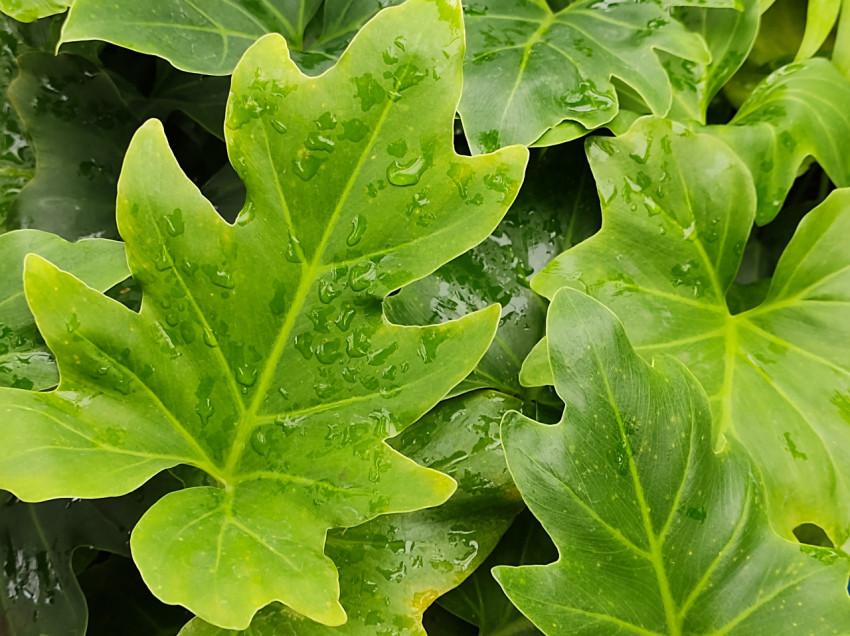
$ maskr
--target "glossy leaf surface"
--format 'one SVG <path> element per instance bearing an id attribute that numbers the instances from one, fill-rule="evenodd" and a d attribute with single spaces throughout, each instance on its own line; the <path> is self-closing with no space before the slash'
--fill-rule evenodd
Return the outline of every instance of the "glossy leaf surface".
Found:
<path id="1" fill-rule="evenodd" d="M 533 346 L 545 335 L 546 301 L 530 289 L 530 277 L 538 272 L 557 254 L 593 234 L 599 227 L 599 206 L 592 177 L 580 142 L 570 147 L 555 148 L 535 154 L 518 197 L 501 224 L 488 239 L 426 278 L 410 285 L 388 301 L 387 314 L 396 322 L 407 324 L 439 323 L 459 318 L 472 310 L 482 309 L 498 301 L 502 306 L 502 315 L 495 340 L 474 372 L 453 390 L 456 394 L 482 387 L 496 389 L 512 395 L 524 395 L 524 389 L 518 382 L 521 363 Z"/>
<path id="2" fill-rule="evenodd" d="M 382 516 L 361 526 L 330 532 L 326 552 L 340 566 L 341 601 L 350 618 L 344 626 L 329 627 L 307 620 L 278 605 L 267 608 L 256 617 L 249 630 L 238 633 L 254 636 L 275 636 L 282 633 L 306 636 L 401 634 L 426 636 L 421 623 L 423 611 L 440 595 L 457 585 L 485 559 L 522 506 L 505 463 L 498 432 L 503 414 L 522 405 L 519 401 L 487 390 L 445 401 L 391 442 L 394 448 L 422 464 L 450 475 L 458 482 L 458 490 L 447 503 L 435 508 L 407 514 Z M 195 620 L 182 631 L 181 636 L 219 636 L 232 633 Z"/>
<path id="3" fill-rule="evenodd" d="M 151 0 L 117 3 L 105 0 L 75 0 L 62 31 L 62 42 L 86 40 L 102 40 L 141 52 L 163 57 L 181 70 L 212 75 L 225 75 L 232 72 L 243 53 L 259 38 L 268 33 L 281 33 L 299 50 L 306 25 L 320 6 L 320 0 L 206 0 L 201 4 L 187 0 Z"/>
<path id="4" fill-rule="evenodd" d="M 513 143 L 531 144 L 547 130 L 564 120 L 574 121 L 590 130 L 610 122 L 618 113 L 618 97 L 611 78 L 616 78 L 636 91 L 655 114 L 666 114 L 673 102 L 669 79 L 656 53 L 659 49 L 692 61 L 708 62 L 708 53 L 701 39 L 688 31 L 657 2 L 600 2 L 596 0 L 579 0 L 557 13 L 552 12 L 544 0 L 530 0 L 519 4 L 511 0 L 490 0 L 466 5 L 466 26 L 469 40 L 464 79 L 464 96 L 459 109 L 467 139 L 474 152 L 486 152 Z"/>
<path id="5" fill-rule="evenodd" d="M 850 464 L 842 450 L 850 444 L 850 433 L 845 396 L 850 394 L 850 353 L 846 346 L 850 317 L 847 309 L 849 256 L 843 241 L 850 228 L 850 190 L 839 190 L 803 220 L 780 261 L 764 302 L 746 312 L 731 315 L 725 297 L 736 275 L 756 209 L 755 191 L 747 169 L 727 147 L 709 135 L 695 134 L 662 120 L 645 120 L 628 135 L 614 141 L 599 139 L 589 146 L 591 164 L 603 202 L 603 229 L 591 239 L 559 256 L 532 283 L 533 288 L 551 298 L 562 285 L 582 289 L 611 308 L 623 322 L 638 352 L 647 357 L 665 351 L 685 362 L 709 394 L 718 446 L 721 434 L 740 440 L 764 475 L 774 528 L 789 538 L 794 527 L 805 522 L 817 523 L 840 546 L 850 535 Z"/>
<path id="6" fill-rule="evenodd" d="M 800 633 L 842 634 L 850 621 L 850 603 L 846 590 L 849 562 L 843 553 L 782 540 L 771 531 L 763 505 L 763 488 L 740 449 L 712 450 L 710 405 L 698 382 L 681 363 L 667 356 L 655 357 L 651 366 L 634 351 L 618 319 L 602 305 L 578 291 L 567 289 L 554 296 L 547 322 L 549 353 L 557 391 L 568 407 L 558 425 L 542 425 L 517 413 L 506 415 L 501 429 L 509 467 L 529 508 L 537 516 L 559 549 L 559 560 L 547 566 L 497 567 L 494 574 L 516 606 L 547 635 L 595 633 L 770 635 L 785 632 L 790 624 Z"/>
<path id="7" fill-rule="evenodd" d="M 226 125 L 229 156 L 247 187 L 248 200 L 235 225 L 227 225 L 180 170 L 156 121 L 143 126 L 131 143 L 119 183 L 118 225 L 127 247 L 130 270 L 145 294 L 137 315 L 35 256 L 28 259 L 25 290 L 43 335 L 59 363 L 61 379 L 57 392 L 36 395 L 8 389 L 0 393 L 2 408 L 14 414 L 0 428 L 0 483 L 29 501 L 64 495 L 98 497 L 128 491 L 163 469 L 184 463 L 205 471 L 220 487 L 192 487 L 164 497 L 143 517 L 132 536 L 133 555 L 148 586 L 165 602 L 183 604 L 207 621 L 232 629 L 246 629 L 255 611 L 276 599 L 323 624 L 342 624 L 336 568 L 323 551 L 327 529 L 358 525 L 380 514 L 415 510 L 445 502 L 456 486 L 449 477 L 422 467 L 388 447 L 383 441 L 423 415 L 474 367 L 491 342 L 499 311 L 494 307 L 443 326 L 397 327 L 383 318 L 381 301 L 389 292 L 427 274 L 490 234 L 516 195 L 528 155 L 522 147 L 483 157 L 461 157 L 452 150 L 452 122 L 460 91 L 463 37 L 459 5 L 417 0 L 391 10 L 362 30 L 338 65 L 318 79 L 303 76 L 289 59 L 284 38 L 269 35 L 250 49 L 234 75 Z"/>
<path id="8" fill-rule="evenodd" d="M 23 281 L 24 261 L 27 254 L 35 253 L 50 260 L 60 268 L 73 274 L 95 289 L 105 291 L 129 276 L 123 245 L 119 242 L 102 239 L 87 239 L 71 244 L 52 234 L 35 230 L 19 230 L 0 235 L 0 347 L 0 386 L 39 390 L 51 388 L 58 383 L 58 374 L 53 357 L 39 334 L 24 295 Z"/>
<path id="9" fill-rule="evenodd" d="M 129 555 L 128 541 L 132 527 L 147 508 L 159 497 L 173 488 L 173 480 L 163 477 L 124 497 L 94 501 L 58 500 L 35 504 L 22 503 L 7 493 L 0 491 L 0 559 L 4 566 L 0 571 L 0 634 L 12 636 L 39 636 L 43 635 L 82 636 L 87 633 L 88 613 L 85 600 L 72 567 L 73 553 L 80 547 L 90 547 L 115 553 Z"/>
<path id="10" fill-rule="evenodd" d="M 36 156 L 36 174 L 18 196 L 12 207 L 11 218 L 16 227 L 36 228 L 52 232 L 71 240 L 94 235 L 118 238 L 114 221 L 117 180 L 122 158 L 137 122 L 112 82 L 101 69 L 79 56 L 32 52 L 20 58 L 21 71 L 9 88 L 9 94 L 33 143 Z"/>
<path id="11" fill-rule="evenodd" d="M 846 106 L 850 101 L 850 84 L 828 60 L 818 58 L 788 65 L 777 71 L 761 83 L 741 107 L 729 125 L 709 127 L 707 131 L 721 138 L 739 154 L 753 173 L 758 195 L 757 223 L 764 224 L 775 219 L 804 161 L 811 155 L 819 162 L 835 184 L 841 187 L 850 185 L 850 158 L 839 140 L 850 138 L 850 114 Z"/>

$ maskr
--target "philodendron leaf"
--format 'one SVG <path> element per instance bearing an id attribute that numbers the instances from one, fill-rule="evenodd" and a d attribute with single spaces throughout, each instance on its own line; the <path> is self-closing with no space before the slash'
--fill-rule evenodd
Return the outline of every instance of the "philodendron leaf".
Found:
<path id="1" fill-rule="evenodd" d="M 23 280 L 24 260 L 27 254 L 36 253 L 56 264 L 59 268 L 72 273 L 93 288 L 104 291 L 129 276 L 123 244 L 105 239 L 86 239 L 72 244 L 52 234 L 35 230 L 19 230 L 0 235 L 0 358 L 0 386 L 37 390 L 49 389 L 58 383 L 58 375 L 54 359 L 37 330 L 35 323 L 24 296 Z"/>
<path id="2" fill-rule="evenodd" d="M 783 204 L 803 162 L 811 155 L 818 161 L 835 184 L 841 187 L 850 185 L 850 158 L 839 140 L 850 138 L 850 112 L 846 109 L 850 99 L 850 83 L 828 60 L 818 58 L 787 65 L 763 81 L 741 107 L 729 125 L 709 126 L 706 131 L 724 140 L 739 154 L 753 174 L 758 195 L 757 223 L 762 225 L 774 219 Z"/>
<path id="3" fill-rule="evenodd" d="M 491 342 L 499 313 L 497 306 L 442 326 L 400 328 L 383 318 L 381 301 L 388 293 L 427 274 L 488 236 L 517 194 L 528 150 L 516 147 L 485 157 L 461 157 L 452 150 L 453 117 L 460 94 L 463 38 L 460 6 L 443 1 L 415 0 L 387 11 L 362 30 L 338 64 L 319 78 L 305 77 L 290 60 L 284 39 L 272 34 L 251 47 L 234 74 L 225 130 L 230 158 L 247 187 L 247 202 L 235 225 L 225 223 L 179 168 L 156 121 L 143 126 L 131 143 L 120 179 L 117 214 L 132 273 L 144 292 L 139 315 L 90 289 L 42 259 L 30 256 L 25 277 L 28 302 L 59 365 L 61 381 L 57 392 L 37 394 L 0 390 L 0 405 L 11 414 L 0 427 L 0 484 L 28 501 L 60 496 L 100 497 L 129 491 L 163 469 L 183 463 L 205 471 L 220 487 L 192 487 L 164 497 L 144 516 L 132 534 L 133 555 L 148 586 L 165 602 L 182 604 L 209 622 L 231 629 L 246 629 L 257 609 L 278 600 L 316 621 L 331 625 L 344 623 L 335 566 L 323 552 L 328 528 L 356 526 L 378 515 L 416 510 L 444 502 L 456 488 L 451 478 L 418 465 L 383 442 L 422 415 L 472 370 Z"/>
<path id="4" fill-rule="evenodd" d="M 700 37 L 688 31 L 657 2 L 600 2 L 596 0 L 580 0 L 554 14 L 544 0 L 517 3 L 513 0 L 488 0 L 486 5 L 473 3 L 466 6 L 466 24 L 469 41 L 464 79 L 464 91 L 459 110 L 470 146 L 474 152 L 490 151 L 512 143 L 531 144 L 547 130 L 564 120 L 573 121 L 588 129 L 594 129 L 612 120 L 618 112 L 618 97 L 611 78 L 616 78 L 632 88 L 642 97 L 653 113 L 665 115 L 673 102 L 670 81 L 655 51 L 662 50 L 691 61 L 708 62 L 708 53 Z"/>
<path id="5" fill-rule="evenodd" d="M 425 278 L 410 285 L 387 302 L 387 314 L 393 321 L 408 324 L 437 323 L 459 318 L 471 310 L 482 309 L 498 301 L 502 306 L 502 315 L 495 340 L 473 373 L 452 391 L 458 393 L 481 388 L 492 388 L 514 395 L 523 395 L 524 391 L 518 380 L 521 363 L 533 346 L 545 335 L 546 301 L 530 290 L 529 278 L 538 272 L 557 254 L 593 234 L 600 227 L 599 205 L 592 176 L 580 143 L 534 154 L 518 198 L 496 231 L 485 241 Z"/>
<path id="6" fill-rule="evenodd" d="M 31 227 L 53 232 L 71 240 L 89 236 L 117 237 L 114 219 L 116 187 L 121 161 L 137 122 L 106 73 L 84 58 L 66 54 L 55 55 L 33 52 L 20 58 L 20 73 L 9 87 L 10 98 L 33 141 L 36 155 L 36 174 L 14 201 L 9 217 L 17 227 Z"/>
<path id="7" fill-rule="evenodd" d="M 501 428 L 509 468 L 528 506 L 554 540 L 561 556 L 549 566 L 497 567 L 493 573 L 515 605 L 547 635 L 586 633 L 766 635 L 792 631 L 810 634 L 844 634 L 850 621 L 850 600 L 847 596 L 848 558 L 841 552 L 782 540 L 772 532 L 763 507 L 763 487 L 740 448 L 712 452 L 710 404 L 696 379 L 681 363 L 663 354 L 648 364 L 633 350 L 618 319 L 604 306 L 576 290 L 566 289 L 555 295 L 547 319 L 549 353 L 557 391 L 568 407 L 558 425 L 542 425 L 517 413 L 506 415 Z"/>
<path id="8" fill-rule="evenodd" d="M 557 558 L 557 551 L 546 533 L 534 517 L 526 510 L 517 517 L 498 545 L 479 568 L 456 589 L 441 597 L 438 602 L 454 614 L 479 627 L 479 636 L 538 636 L 541 632 L 510 602 L 491 573 L 493 566 L 504 565 L 514 566 L 547 563 Z"/>
<path id="9" fill-rule="evenodd" d="M 850 311 L 850 257 L 844 238 L 850 229 L 850 190 L 839 190 L 805 217 L 780 260 L 765 301 L 754 308 L 734 315 L 727 309 L 726 294 L 736 275 L 755 214 L 755 192 L 748 171 L 733 152 L 712 136 L 692 133 L 668 121 L 647 119 L 617 140 L 597 139 L 587 147 L 603 205 L 603 230 L 555 259 L 532 283 L 532 287 L 550 299 L 563 285 L 580 289 L 609 306 L 622 321 L 639 354 L 667 352 L 686 363 L 708 393 L 714 419 L 714 440 L 721 446 L 723 434 L 743 443 L 764 475 L 775 528 L 790 539 L 792 529 L 803 522 L 817 523 L 840 546 L 850 535 L 850 461 L 842 450 L 850 445 L 847 408 L 850 392 Z"/>
<path id="10" fill-rule="evenodd" d="M 23 503 L 0 490 L 0 567 L 0 634 L 11 636 L 38 636 L 47 635 L 82 636 L 87 633 L 87 605 L 72 566 L 73 552 L 82 546 L 127 555 L 130 530 L 147 508 L 157 499 L 174 488 L 176 481 L 163 475 L 128 496 L 96 501 L 58 500 L 34 504 Z"/>
<path id="11" fill-rule="evenodd" d="M 21 22 L 32 22 L 38 19 L 64 12 L 71 5 L 73 0 L 0 0 L 0 12 L 1 12 Z"/>
<path id="12" fill-rule="evenodd" d="M 522 506 L 506 466 L 499 438 L 499 428 L 503 414 L 522 405 L 518 400 L 487 390 L 445 401 L 391 442 L 393 447 L 425 466 L 445 472 L 458 481 L 458 489 L 449 501 L 436 508 L 407 514 L 382 516 L 358 527 L 330 532 L 326 552 L 340 568 L 341 602 L 350 617 L 346 625 L 331 628 L 309 620 L 277 604 L 261 611 L 247 631 L 237 633 L 253 636 L 275 636 L 282 633 L 303 636 L 365 636 L 398 634 L 426 636 L 422 624 L 422 613 L 439 596 L 454 587 L 475 570 L 494 547 Z M 219 629 L 195 619 L 181 632 L 181 636 L 222 636 L 236 633 Z"/>
<path id="13" fill-rule="evenodd" d="M 187 0 L 151 0 L 115 3 L 104 0 L 75 0 L 62 30 L 61 43 L 88 40 L 103 40 L 130 49 L 164 58 L 181 70 L 212 75 L 225 75 L 232 72 L 240 58 L 255 40 L 269 33 L 279 33 L 285 36 L 296 50 L 301 48 L 304 29 L 319 7 L 321 0 L 206 0 L 201 4 Z"/>

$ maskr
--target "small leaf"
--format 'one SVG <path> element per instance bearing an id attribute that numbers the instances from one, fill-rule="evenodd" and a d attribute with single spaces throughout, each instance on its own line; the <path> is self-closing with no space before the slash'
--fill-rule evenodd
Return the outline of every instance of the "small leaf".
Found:
<path id="1" fill-rule="evenodd" d="M 333 628 L 312 622 L 276 604 L 260 612 L 245 635 L 268 636 L 289 633 L 307 636 L 401 634 L 426 636 L 422 624 L 422 613 L 437 598 L 473 572 L 493 548 L 520 509 L 519 498 L 505 464 L 499 437 L 499 427 L 503 414 L 522 405 L 518 400 L 492 392 L 478 392 L 443 402 L 392 442 L 394 448 L 424 465 L 456 478 L 459 488 L 448 502 L 436 508 L 407 514 L 382 516 L 359 527 L 330 532 L 326 552 L 340 568 L 341 601 L 349 616 L 347 624 Z M 181 632 L 181 636 L 223 636 L 226 632 L 195 619 Z"/>
<path id="2" fill-rule="evenodd" d="M 807 11 L 806 26 L 803 41 L 797 54 L 795 61 L 805 60 L 814 56 L 822 46 L 837 22 L 842 0 L 810 0 L 807 4 Z"/>
<path id="3" fill-rule="evenodd" d="M 744 453 L 734 446 L 715 456 L 711 447 L 711 420 L 708 401 L 698 382 L 678 361 L 659 355 L 649 366 L 632 348 L 621 325 L 608 309 L 580 292 L 567 289 L 554 296 L 547 322 L 549 351 L 558 393 L 568 406 L 559 425 L 542 425 L 515 412 L 504 417 L 502 431 L 509 467 L 528 506 L 554 540 L 561 556 L 549 566 L 496 567 L 495 576 L 511 600 L 547 635 L 598 633 L 767 635 L 787 632 L 790 624 L 800 633 L 840 634 L 850 622 L 850 604 L 847 597 L 848 558 L 841 551 L 805 546 L 781 539 L 771 532 L 763 506 L 763 487 L 751 471 Z"/>
<path id="4" fill-rule="evenodd" d="M 0 425 L 0 483 L 28 501 L 60 496 L 100 497 L 129 491 L 165 468 L 185 463 L 206 472 L 218 486 L 191 487 L 165 496 L 141 519 L 132 536 L 133 556 L 148 586 L 164 602 L 184 605 L 205 620 L 230 629 L 246 629 L 257 609 L 278 600 L 316 621 L 335 626 L 345 621 L 334 564 L 323 552 L 328 528 L 357 526 L 379 515 L 423 509 L 444 502 L 456 488 L 453 479 L 418 465 L 383 442 L 424 414 L 473 369 L 492 341 L 499 312 L 496 307 L 435 327 L 399 327 L 382 316 L 382 299 L 392 291 L 426 275 L 488 236 L 517 194 L 528 152 L 518 146 L 484 157 L 462 157 L 453 152 L 452 125 L 460 91 L 463 41 L 460 7 L 442 1 L 414 0 L 385 12 L 361 31 L 339 63 L 319 78 L 305 77 L 291 61 L 283 37 L 270 35 L 251 47 L 234 74 L 226 126 L 229 157 L 248 188 L 245 207 L 234 225 L 225 223 L 179 168 L 156 121 L 142 126 L 130 146 L 119 183 L 118 226 L 126 243 L 131 272 L 144 291 L 138 315 L 90 289 L 37 256 L 27 259 L 26 294 L 46 341 L 57 357 L 61 380 L 57 392 L 39 394 L 0 390 L 0 407 L 15 413 Z M 387 151 L 401 140 L 408 150 L 400 157 Z M 387 67 L 381 52 L 393 49 L 397 62 Z M 480 204 L 464 206 L 467 196 Z"/>
<path id="5" fill-rule="evenodd" d="M 320 5 L 320 0 L 265 0 L 258 2 L 247 0 L 206 0 L 201 4 L 186 0 L 149 0 L 117 3 L 106 0 L 75 0 L 63 28 L 60 43 L 88 40 L 102 40 L 137 51 L 165 58 L 180 70 L 211 75 L 225 75 L 232 72 L 240 58 L 255 40 L 268 33 L 279 33 L 285 36 L 295 49 L 300 49 L 304 30 Z"/>
<path id="6" fill-rule="evenodd" d="M 599 2 L 595 0 L 578 0 L 556 14 L 552 12 L 544 0 L 533 0 L 519 4 L 511 0 L 490 0 L 485 4 L 469 3 L 465 9 L 469 42 L 464 78 L 464 91 L 459 110 L 470 147 L 476 152 L 485 152 L 514 143 L 532 144 L 547 130 L 564 120 L 574 121 L 591 130 L 608 123 L 618 113 L 618 97 L 611 79 L 616 78 L 635 90 L 655 114 L 666 114 L 673 102 L 670 81 L 655 51 L 661 50 L 692 61 L 708 62 L 708 53 L 700 36 L 689 32 L 656 2 Z"/>
<path id="7" fill-rule="evenodd" d="M 804 161 L 810 156 L 815 157 L 835 184 L 841 187 L 850 185 L 850 157 L 836 140 L 850 138 L 850 114 L 845 106 L 850 102 L 850 84 L 828 60 L 817 58 L 788 65 L 778 70 L 760 84 L 739 110 L 729 125 L 709 126 L 706 131 L 722 139 L 740 155 L 753 174 L 758 194 L 757 224 L 763 225 L 773 220 L 778 213 Z"/>
<path id="8" fill-rule="evenodd" d="M 123 244 L 105 239 L 85 239 L 73 244 L 51 234 L 34 230 L 19 230 L 0 235 L 0 254 L 4 255 L 0 263 L 0 386 L 40 391 L 57 385 L 58 375 L 54 359 L 37 330 L 34 319 L 26 303 L 23 286 L 24 257 L 30 253 L 35 253 L 49 259 L 59 267 L 73 274 L 95 289 L 105 291 L 129 276 Z"/>
<path id="9" fill-rule="evenodd" d="M 850 463 L 840 449 L 850 446 L 848 408 L 850 389 L 850 313 L 846 307 L 850 296 L 850 255 L 844 243 L 850 228 L 850 190 L 839 190 L 805 217 L 781 259 L 764 302 L 738 315 L 730 312 L 725 297 L 737 273 L 756 208 L 755 192 L 746 166 L 719 140 L 661 120 L 643 120 L 627 135 L 616 140 L 596 139 L 588 149 L 603 207 L 603 229 L 592 238 L 559 256 L 531 282 L 534 289 L 550 298 L 563 286 L 580 289 L 606 304 L 622 321 L 639 354 L 650 356 L 666 351 L 686 363 L 710 396 L 716 444 L 722 446 L 721 435 L 741 441 L 765 478 L 773 527 L 790 539 L 795 526 L 808 522 L 820 525 L 838 546 L 850 537 Z"/>

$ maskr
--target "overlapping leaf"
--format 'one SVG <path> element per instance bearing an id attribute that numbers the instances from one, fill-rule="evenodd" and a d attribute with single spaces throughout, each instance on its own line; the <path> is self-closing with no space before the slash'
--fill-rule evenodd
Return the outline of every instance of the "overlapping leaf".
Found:
<path id="1" fill-rule="evenodd" d="M 35 256 L 28 260 L 25 290 L 43 336 L 58 359 L 61 379 L 56 393 L 36 394 L 6 389 L 0 395 L 6 417 L 1 428 L 0 483 L 28 501 L 63 495 L 97 497 L 126 492 L 164 468 L 185 463 L 207 472 L 219 487 L 191 487 L 164 497 L 143 517 L 132 536 L 133 555 L 147 584 L 163 601 L 185 605 L 210 622 L 232 629 L 246 629 L 255 611 L 276 599 L 324 625 L 344 623 L 335 566 L 322 550 L 328 528 L 355 526 L 381 514 L 416 510 L 443 502 L 454 491 L 454 481 L 393 451 L 383 441 L 425 413 L 474 367 L 491 342 L 499 312 L 495 307 L 454 322 L 432 327 L 398 327 L 383 318 L 380 300 L 391 291 L 425 275 L 486 237 L 495 227 L 516 195 L 528 154 L 514 147 L 486 157 L 459 157 L 452 149 L 452 122 L 460 91 L 463 37 L 460 6 L 443 1 L 415 0 L 386 12 L 363 29 L 339 64 L 319 78 L 304 77 L 290 60 L 281 36 L 265 37 L 246 54 L 234 76 L 226 123 L 230 158 L 246 185 L 249 198 L 235 225 L 227 225 L 180 170 L 156 122 L 143 126 L 131 144 L 119 184 L 118 219 L 132 273 L 145 291 L 140 314 L 132 313 Z"/>
<path id="2" fill-rule="evenodd" d="M 596 633 L 769 635 L 791 631 L 813 634 L 844 634 L 850 621 L 850 602 L 846 590 L 849 565 L 845 554 L 780 539 L 771 531 L 763 506 L 763 487 L 737 446 L 714 455 L 711 445 L 711 420 L 708 401 L 697 380 L 676 360 L 659 355 L 650 366 L 632 348 L 620 323 L 608 309 L 576 290 L 566 289 L 554 296 L 547 322 L 549 353 L 558 392 L 568 407 L 559 425 L 542 425 L 519 414 L 508 414 L 501 427 L 508 465 L 526 502 L 559 548 L 559 560 L 547 566 L 496 567 L 495 575 L 515 605 L 547 635 Z"/>
<path id="3" fill-rule="evenodd" d="M 54 235 L 36 230 L 20 230 L 0 235 L 0 339 L 0 386 L 39 390 L 51 388 L 58 383 L 58 375 L 54 359 L 37 330 L 35 322 L 24 297 L 23 281 L 24 259 L 27 254 L 36 253 L 50 260 L 64 270 L 70 272 L 94 288 L 103 291 L 122 281 L 129 275 L 122 243 L 103 239 L 85 239 L 73 245 Z"/>
<path id="4" fill-rule="evenodd" d="M 350 616 L 346 625 L 334 628 L 318 624 L 278 606 L 269 607 L 257 616 L 245 634 L 268 636 L 286 633 L 308 636 L 397 634 L 426 635 L 422 625 L 422 613 L 437 597 L 455 586 L 478 567 L 497 542 L 522 506 L 506 466 L 499 438 L 500 421 L 506 412 L 523 406 L 518 400 L 486 390 L 445 401 L 392 442 L 394 448 L 424 465 L 448 474 L 458 481 L 458 489 L 449 501 L 436 508 L 408 514 L 382 516 L 359 527 L 332 531 L 328 538 L 327 554 L 340 566 L 341 602 Z M 217 636 L 229 633 L 195 619 L 180 633 L 184 636 Z"/>
<path id="5" fill-rule="evenodd" d="M 301 0 L 294 2 L 282 0 L 263 0 L 256 2 L 245 0 L 207 0 L 201 4 L 187 0 L 149 0 L 131 3 L 117 3 L 100 0 L 76 0 L 63 27 L 62 42 L 86 40 L 103 40 L 141 52 L 163 57 L 182 70 L 213 75 L 223 75 L 232 72 L 240 58 L 253 42 L 265 34 L 275 32 L 284 35 L 296 50 L 301 48 L 304 30 L 318 9 L 322 0 Z"/>
<path id="6" fill-rule="evenodd" d="M 799 523 L 812 522 L 822 526 L 839 546 L 850 536 L 850 463 L 842 449 L 850 445 L 850 424 L 846 418 L 850 379 L 848 258 L 843 239 L 850 230 L 850 190 L 840 190 L 804 219 L 779 263 L 765 301 L 747 312 L 731 315 L 724 297 L 735 277 L 756 212 L 755 191 L 747 169 L 727 147 L 709 135 L 695 134 L 663 120 L 644 120 L 630 134 L 613 141 L 600 139 L 589 145 L 591 163 L 603 203 L 603 228 L 597 235 L 559 256 L 531 282 L 534 289 L 551 298 L 562 285 L 581 289 L 605 303 L 619 316 L 638 352 L 646 356 L 665 351 L 684 361 L 705 387 L 712 406 L 715 440 L 723 433 L 741 441 L 764 474 L 773 522 L 786 537 Z"/>
<path id="7" fill-rule="evenodd" d="M 850 100 L 850 83 L 826 60 L 818 58 L 788 65 L 777 71 L 761 83 L 742 106 L 729 124 L 709 127 L 706 131 L 721 138 L 739 154 L 753 173 L 758 195 L 757 223 L 763 224 L 773 220 L 778 213 L 804 161 L 811 155 L 819 162 L 835 184 L 842 187 L 850 185 L 850 160 L 841 140 L 850 138 L 850 115 L 846 107 Z"/>
<path id="8" fill-rule="evenodd" d="M 26 504 L 0 491 L 0 559 L 4 566 L 0 571 L 0 634 L 12 636 L 40 636 L 45 635 L 82 636 L 87 633 L 87 606 L 72 567 L 73 553 L 80 547 L 90 547 L 129 556 L 128 543 L 131 528 L 153 502 L 174 487 L 174 480 L 164 475 L 126 497 L 96 501 L 59 500 L 35 504 Z"/>
<path id="9" fill-rule="evenodd" d="M 38 19 L 64 12 L 72 4 L 72 0 L 0 0 L 0 12 L 22 22 L 32 22 Z"/>
<path id="10" fill-rule="evenodd" d="M 426 278 L 410 285 L 387 301 L 387 314 L 395 322 L 406 324 L 438 323 L 459 318 L 471 310 L 482 309 L 498 301 L 502 306 L 500 326 L 493 344 L 474 372 L 453 390 L 457 393 L 482 388 L 492 388 L 514 395 L 523 395 L 524 389 L 519 383 L 519 371 L 524 358 L 545 333 L 546 301 L 530 290 L 529 278 L 538 272 L 557 254 L 593 234 L 599 227 L 599 206 L 594 183 L 580 144 L 538 152 L 531 162 L 518 198 L 499 227 L 488 239 Z"/>
<path id="11" fill-rule="evenodd" d="M 673 102 L 670 81 L 656 53 L 661 50 L 691 61 L 708 62 L 708 53 L 700 37 L 688 31 L 657 2 L 600 2 L 596 0 L 579 0 L 557 13 L 552 12 L 544 0 L 533 0 L 519 4 L 511 0 L 489 0 L 483 3 L 471 3 L 466 6 L 466 24 L 469 41 L 464 80 L 464 96 L 459 109 L 470 146 L 476 152 L 488 151 L 513 143 L 531 144 L 548 129 L 564 120 L 573 121 L 588 129 L 594 129 L 612 120 L 618 112 L 618 97 L 611 78 L 616 78 L 636 91 L 653 113 L 665 115 Z"/>

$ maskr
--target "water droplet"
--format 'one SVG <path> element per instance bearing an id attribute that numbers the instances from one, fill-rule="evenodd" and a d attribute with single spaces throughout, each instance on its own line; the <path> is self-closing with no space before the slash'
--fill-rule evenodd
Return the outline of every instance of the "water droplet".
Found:
<path id="1" fill-rule="evenodd" d="M 400 139 L 392 143 L 387 146 L 387 153 L 398 158 L 402 158 L 407 152 L 407 145 L 405 139 Z"/>
<path id="2" fill-rule="evenodd" d="M 343 132 L 340 136 L 341 139 L 350 141 L 356 143 L 362 140 L 368 133 L 370 129 L 368 125 L 358 118 L 343 122 Z"/>
<path id="3" fill-rule="evenodd" d="M 246 387 L 249 387 L 254 385 L 256 381 L 258 373 L 257 369 L 253 367 L 243 365 L 236 368 L 236 379 L 238 383 Z"/>
<path id="4" fill-rule="evenodd" d="M 349 276 L 349 284 L 352 290 L 359 292 L 367 289 L 376 278 L 377 269 L 375 263 L 371 261 L 366 261 L 355 264 L 351 269 Z"/>
<path id="5" fill-rule="evenodd" d="M 160 255 L 155 259 L 154 263 L 157 270 L 161 271 L 165 271 L 173 267 L 173 265 L 171 257 L 164 244 L 161 247 Z"/>
<path id="6" fill-rule="evenodd" d="M 333 287 L 332 281 L 324 280 L 320 280 L 318 287 L 318 296 L 321 303 L 326 304 L 331 303 L 341 292 Z"/>
<path id="7" fill-rule="evenodd" d="M 397 186 L 409 186 L 417 184 L 426 167 L 426 163 L 424 157 L 417 157 L 405 164 L 395 160 L 387 169 L 387 178 L 390 183 Z"/>
<path id="8" fill-rule="evenodd" d="M 177 237 L 183 234 L 185 229 L 181 208 L 177 208 L 170 214 L 165 216 L 165 228 L 168 234 L 173 237 Z"/>
<path id="9" fill-rule="evenodd" d="M 346 240 L 346 244 L 351 247 L 355 246 L 361 239 L 366 230 L 367 222 L 366 218 L 358 214 L 353 218 L 351 230 Z"/>
<path id="10" fill-rule="evenodd" d="M 203 337 L 205 344 L 211 347 L 217 347 L 218 343 L 217 339 L 214 333 L 210 328 L 206 327 L 203 333 Z"/>
<path id="11" fill-rule="evenodd" d="M 308 181 L 314 177 L 323 163 L 325 162 L 326 158 L 305 150 L 300 150 L 296 159 L 292 161 L 295 174 L 304 181 Z"/>
<path id="12" fill-rule="evenodd" d="M 312 132 L 307 135 L 305 142 L 305 146 L 310 150 L 317 151 L 322 151 L 330 153 L 334 151 L 335 145 L 333 141 L 327 137 L 317 132 Z"/>
<path id="13" fill-rule="evenodd" d="M 335 339 L 321 342 L 316 348 L 316 356 L 320 363 L 327 365 L 331 364 L 339 359 L 342 354 L 340 341 Z"/>
<path id="14" fill-rule="evenodd" d="M 294 345 L 305 360 L 309 360 L 312 355 L 312 343 L 313 337 L 311 332 L 306 332 L 296 336 L 294 339 Z"/>
<path id="15" fill-rule="evenodd" d="M 316 126 L 319 130 L 330 130 L 334 129 L 337 125 L 337 119 L 333 114 L 329 112 L 325 112 L 314 122 Z"/>
<path id="16" fill-rule="evenodd" d="M 287 132 L 287 128 L 285 124 L 277 119 L 272 118 L 270 122 L 271 127 L 279 134 L 284 134 Z"/>

